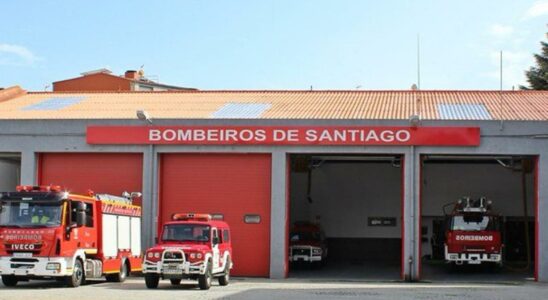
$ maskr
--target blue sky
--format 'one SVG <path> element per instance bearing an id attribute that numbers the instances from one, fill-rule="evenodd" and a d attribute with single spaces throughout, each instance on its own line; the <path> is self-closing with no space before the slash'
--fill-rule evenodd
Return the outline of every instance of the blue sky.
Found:
<path id="1" fill-rule="evenodd" d="M 311 85 L 316 89 L 407 89 L 417 81 L 416 54 L 417 33 L 421 40 L 421 89 L 499 89 L 499 51 L 504 50 L 504 89 L 524 83 L 523 71 L 533 64 L 532 54 L 540 51 L 540 40 L 546 40 L 548 13 L 548 1 L 506 0 L 480 1 L 465 0 L 455 1 L 358 1 L 281 0 L 271 1 L 98 1 L 19 1 L 2 1 L 0 12 L 0 88 L 18 84 L 29 90 L 42 90 L 51 82 L 78 76 L 81 72 L 106 67 L 118 74 L 144 65 L 145 74 L 164 83 L 206 89 L 309 89 Z"/>

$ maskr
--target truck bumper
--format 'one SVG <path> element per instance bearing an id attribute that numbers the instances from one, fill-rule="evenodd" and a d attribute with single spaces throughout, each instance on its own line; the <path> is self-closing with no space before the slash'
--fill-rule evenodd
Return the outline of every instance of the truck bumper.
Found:
<path id="1" fill-rule="evenodd" d="M 187 277 L 193 275 L 201 275 L 205 274 L 205 264 L 203 263 L 192 264 L 187 261 L 176 263 L 156 262 L 152 262 L 145 260 L 143 265 L 142 274 L 156 274 L 160 275 L 165 278 L 178 278 Z"/>
<path id="2" fill-rule="evenodd" d="M 492 253 L 449 253 L 446 246 L 445 251 L 445 260 L 448 262 L 454 262 L 457 264 L 474 264 L 489 263 L 493 263 L 502 264 L 502 255 L 499 253 L 496 254 Z"/>
<path id="3" fill-rule="evenodd" d="M 72 260 L 64 257 L 37 257 L 21 258 L 6 256 L 8 257 L 0 257 L 0 275 L 12 275 L 24 277 L 60 277 L 72 275 Z"/>

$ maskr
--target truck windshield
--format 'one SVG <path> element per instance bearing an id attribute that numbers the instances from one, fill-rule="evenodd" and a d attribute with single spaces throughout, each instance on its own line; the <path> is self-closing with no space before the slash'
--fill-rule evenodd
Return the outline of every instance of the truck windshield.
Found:
<path id="1" fill-rule="evenodd" d="M 191 241 L 208 242 L 210 239 L 210 226 L 205 225 L 193 224 L 173 224 L 164 226 L 162 241 Z"/>
<path id="2" fill-rule="evenodd" d="M 488 216 L 471 217 L 463 216 L 453 216 L 451 224 L 451 229 L 454 230 L 472 231 L 493 230 L 497 230 L 497 223 L 495 218 Z"/>
<path id="3" fill-rule="evenodd" d="M 27 227 L 52 227 L 59 226 L 61 222 L 62 205 L 59 201 L 51 202 L 12 201 L 2 201 L 0 204 L 0 226 Z"/>

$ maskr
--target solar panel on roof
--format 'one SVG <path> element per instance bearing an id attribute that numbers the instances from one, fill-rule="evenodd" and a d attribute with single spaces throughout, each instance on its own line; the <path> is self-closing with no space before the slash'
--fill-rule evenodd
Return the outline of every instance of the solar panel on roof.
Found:
<path id="1" fill-rule="evenodd" d="M 237 103 L 233 102 L 231 103 L 227 103 L 211 115 L 212 118 L 227 119 L 236 118 L 234 119 L 239 119 L 260 118 L 265 111 L 271 107 L 271 104 L 267 103 Z"/>
<path id="2" fill-rule="evenodd" d="M 491 120 L 492 118 L 489 112 L 484 104 L 438 104 L 438 111 L 440 119 L 451 120 Z"/>
<path id="3" fill-rule="evenodd" d="M 32 104 L 25 107 L 21 108 L 21 110 L 59 110 L 78 103 L 85 99 L 85 97 L 52 97 L 54 98 L 49 98 L 37 103 Z"/>

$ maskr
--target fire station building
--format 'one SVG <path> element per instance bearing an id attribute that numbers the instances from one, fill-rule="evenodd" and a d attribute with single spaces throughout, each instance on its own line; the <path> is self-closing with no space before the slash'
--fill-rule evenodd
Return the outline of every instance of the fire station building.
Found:
<path id="1" fill-rule="evenodd" d="M 229 223 L 232 233 L 234 275 L 277 278 L 322 276 L 326 278 L 350 276 L 354 278 L 408 280 L 449 278 L 455 276 L 475 278 L 474 272 L 454 273 L 445 270 L 443 247 L 446 216 L 457 199 L 486 197 L 500 216 L 505 266 L 489 278 L 548 281 L 548 91 L 300 91 L 215 91 L 115 92 L 27 92 L 17 87 L 0 90 L 0 191 L 13 190 L 16 185 L 61 185 L 73 192 L 84 193 L 90 189 L 98 193 L 142 192 L 143 224 L 143 248 L 153 245 L 162 224 L 179 212 L 209 213 Z M 326 265 L 319 269 L 296 268 L 288 263 L 291 225 L 299 221 L 318 223 L 323 229 L 329 250 Z"/>

